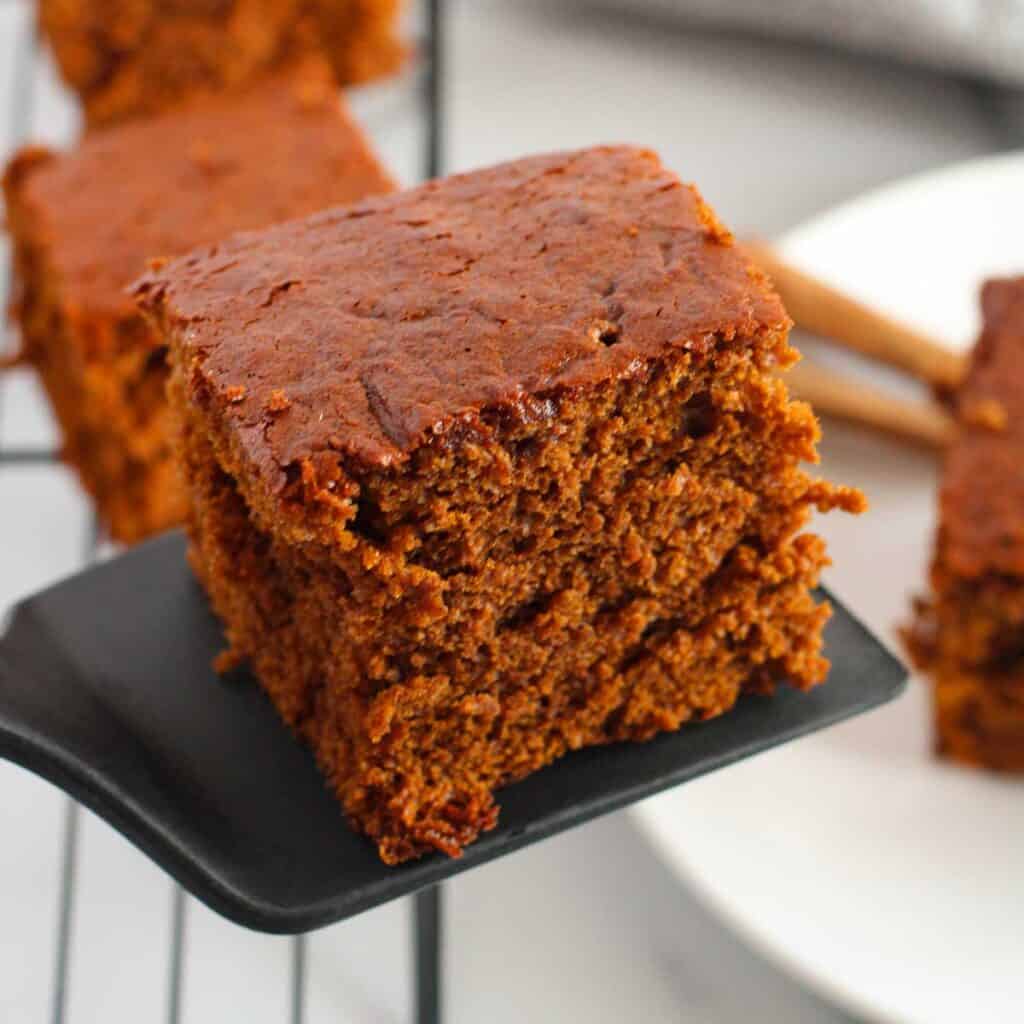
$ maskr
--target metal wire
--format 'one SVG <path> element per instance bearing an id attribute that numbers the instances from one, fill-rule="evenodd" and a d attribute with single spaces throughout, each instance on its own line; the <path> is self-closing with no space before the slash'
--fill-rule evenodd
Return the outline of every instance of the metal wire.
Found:
<path id="1" fill-rule="evenodd" d="M 418 893 L 413 898 L 414 986 L 414 1013 L 417 1024 L 439 1024 L 443 1017 L 443 950 L 442 939 L 443 887 L 440 883 Z M 427 65 L 423 91 L 426 137 L 424 176 L 427 180 L 439 177 L 444 173 L 446 158 L 445 88 L 446 52 L 444 0 L 427 0 L 427 24 L 426 33 Z"/>
<path id="2" fill-rule="evenodd" d="M 413 929 L 415 985 L 415 1024 L 439 1024 L 443 1016 L 443 987 L 442 954 L 443 949 L 442 886 L 437 884 L 420 891 L 414 895 L 414 922 Z"/>
<path id="3" fill-rule="evenodd" d="M 65 1024 L 72 968 L 72 945 L 81 815 L 80 806 L 69 797 L 65 805 L 58 887 L 57 926 L 50 1019 L 55 1024 Z M 444 72 L 444 0 L 424 0 L 426 31 L 423 49 L 426 64 L 420 83 L 424 138 L 423 171 L 426 178 L 439 177 L 444 168 L 444 137 L 443 102 Z M 440 947 L 441 889 L 436 887 L 414 897 L 415 975 L 416 1021 L 434 1024 L 440 1019 Z M 34 23 L 30 20 L 16 46 L 8 113 L 11 140 L 17 145 L 27 138 L 33 115 L 35 70 L 39 49 Z M 170 1024 L 180 1024 L 183 1003 L 188 895 L 175 884 L 172 894 L 166 1021 Z M 291 940 L 290 1024 L 304 1024 L 308 967 L 308 937 L 299 935 Z M 15 466 L 49 466 L 60 460 L 57 452 L 43 447 L 3 447 L 0 442 L 0 469 Z M 96 560 L 101 546 L 101 533 L 93 518 L 83 547 L 82 560 L 86 565 Z M 0 281 L 0 311 L 6 310 L 12 293 L 12 268 Z"/>
<path id="4" fill-rule="evenodd" d="M 168 1024 L 179 1024 L 181 1017 L 182 1000 L 184 981 L 184 952 L 187 906 L 187 896 L 180 886 L 174 884 L 172 896 L 172 914 L 170 960 L 170 966 L 168 984 L 168 1003 L 167 1020 Z"/>
<path id="5" fill-rule="evenodd" d="M 65 805 L 64 832 L 59 883 L 58 920 L 51 1019 L 54 1024 L 63 1024 L 66 1017 L 67 998 L 70 986 L 71 955 L 79 844 L 81 809 L 77 802 L 68 796 Z M 94 515 L 90 521 L 84 541 L 82 563 L 87 565 L 96 560 L 101 541 L 101 530 Z"/>
<path id="6" fill-rule="evenodd" d="M 444 157 L 445 125 L 443 121 L 444 101 L 443 91 L 445 76 L 445 60 L 446 48 L 444 34 L 445 19 L 443 0 L 427 0 L 426 55 L 426 68 L 424 76 L 423 94 L 426 135 L 424 177 L 429 180 L 438 177 L 443 173 Z"/>
<path id="7" fill-rule="evenodd" d="M 291 964 L 291 1024 L 303 1024 L 305 1017 L 305 1005 L 307 962 L 307 936 L 302 935 L 294 937 L 291 944 L 292 959 Z"/>
<path id="8" fill-rule="evenodd" d="M 58 455 L 54 450 L 46 448 L 11 448 L 0 451 L 0 466 L 19 465 L 24 466 L 51 465 L 58 460 Z"/>
<path id="9" fill-rule="evenodd" d="M 69 986 L 71 935 L 77 860 L 79 841 L 80 806 L 73 800 L 67 797 L 65 805 L 62 852 L 59 887 L 57 939 L 55 953 L 54 982 L 51 1006 L 51 1020 L 56 1024 L 64 1024 Z"/>

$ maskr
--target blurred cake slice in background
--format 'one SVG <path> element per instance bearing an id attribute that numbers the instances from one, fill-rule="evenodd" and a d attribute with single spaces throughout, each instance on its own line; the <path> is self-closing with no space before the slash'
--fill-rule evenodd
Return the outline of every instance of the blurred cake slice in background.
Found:
<path id="1" fill-rule="evenodd" d="M 1024 773 L 1024 277 L 988 281 L 982 290 L 983 331 L 974 349 L 968 373 L 955 399 L 959 433 L 946 458 L 939 507 L 939 525 L 931 574 L 931 595 L 918 603 L 915 621 L 905 635 L 915 662 L 933 677 L 937 748 L 940 754 L 961 762 L 1000 771 Z"/>
<path id="2" fill-rule="evenodd" d="M 81 97 L 89 127 L 164 110 L 199 92 L 214 92 L 240 88 L 259 76 L 312 53 L 327 58 L 340 85 L 358 83 L 392 72 L 400 65 L 405 51 L 397 32 L 402 0 L 174 0 L 40 0 L 39 22 L 67 85 Z"/>
<path id="3" fill-rule="evenodd" d="M 176 111 L 91 133 L 76 149 L 60 153 L 31 146 L 15 156 L 7 170 L 3 186 L 15 255 L 16 310 L 24 358 L 41 377 L 63 435 L 63 454 L 96 502 L 100 518 L 114 539 L 128 543 L 179 523 L 185 511 L 166 431 L 165 355 L 125 290 L 153 259 L 173 257 L 237 231 L 256 228 L 393 188 L 393 183 L 339 99 L 331 75 L 320 60 L 312 60 L 237 94 L 198 99 Z"/>

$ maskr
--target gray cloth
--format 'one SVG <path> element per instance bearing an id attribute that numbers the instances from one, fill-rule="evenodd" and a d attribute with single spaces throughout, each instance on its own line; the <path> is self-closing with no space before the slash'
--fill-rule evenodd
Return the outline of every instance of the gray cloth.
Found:
<path id="1" fill-rule="evenodd" d="M 800 38 L 921 63 L 940 69 L 982 76 L 1007 84 L 1024 85 L 1024 0 L 598 0 L 599 6 L 644 12 L 700 24 Z"/>

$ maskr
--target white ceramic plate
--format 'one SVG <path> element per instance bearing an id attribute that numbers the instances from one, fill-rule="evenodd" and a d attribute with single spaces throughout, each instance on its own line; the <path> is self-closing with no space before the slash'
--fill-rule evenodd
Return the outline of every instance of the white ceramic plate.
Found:
<path id="1" fill-rule="evenodd" d="M 633 812 L 666 861 L 756 947 L 836 1002 L 870 1018 L 914 1024 L 1018 1021 L 1024 1019 L 1024 784 L 938 764 L 930 754 L 929 706 L 924 682 L 912 678 L 907 697 L 879 711 L 646 802 Z M 888 187 L 817 218 L 783 240 L 786 257 L 835 285 L 961 349 L 970 344 L 978 325 L 977 288 L 986 275 L 1024 271 L 1024 153 L 963 164 Z M 936 475 L 934 458 L 827 423 L 824 468 L 829 477 L 862 486 L 872 502 L 871 514 L 857 519 L 833 515 L 818 522 L 836 561 L 826 580 L 843 600 L 896 650 L 895 628 L 906 618 L 910 597 L 922 587 L 932 539 Z M 836 360 L 887 387 L 911 387 L 888 373 L 815 348 L 816 357 Z"/>

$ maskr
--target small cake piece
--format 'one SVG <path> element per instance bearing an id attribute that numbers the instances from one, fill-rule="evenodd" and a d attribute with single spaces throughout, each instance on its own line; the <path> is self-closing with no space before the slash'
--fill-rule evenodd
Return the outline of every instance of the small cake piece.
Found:
<path id="1" fill-rule="evenodd" d="M 989 281 L 982 290 L 983 331 L 972 354 L 968 373 L 955 398 L 960 431 L 946 457 L 939 506 L 939 524 L 931 575 L 931 595 L 918 603 L 916 620 L 906 636 L 915 662 L 933 676 L 937 752 L 960 762 L 1003 772 L 1024 772 L 1024 277 Z"/>
<path id="2" fill-rule="evenodd" d="M 195 0 L 190 4 L 175 0 L 40 0 L 40 22 L 66 83 L 80 95 L 90 127 L 166 109 L 194 93 L 235 89 L 297 58 L 312 54 L 328 58 L 340 84 L 358 83 L 396 70 L 405 51 L 396 34 L 400 0 Z"/>
<path id="3" fill-rule="evenodd" d="M 114 539 L 130 542 L 180 522 L 186 508 L 166 433 L 166 358 L 126 289 L 146 268 L 149 260 L 175 256 L 240 229 L 259 227 L 394 187 L 356 125 L 340 105 L 328 72 L 323 66 L 307 65 L 299 71 L 266 81 L 245 94 L 195 104 L 174 113 L 92 134 L 75 150 L 62 155 L 33 147 L 15 157 L 4 178 L 8 219 L 15 246 L 18 315 L 25 359 L 38 369 L 61 427 L 65 456 L 96 501 L 100 515 Z"/>
<path id="4" fill-rule="evenodd" d="M 799 532 L 813 506 L 860 508 L 860 494 L 809 479 L 798 463 L 815 457 L 816 422 L 808 406 L 790 402 L 775 371 L 794 360 L 784 307 L 693 189 L 680 183 L 650 151 L 622 147 L 530 158 L 313 216 L 191 255 L 142 281 L 138 295 L 172 353 L 171 393 L 191 492 L 191 558 L 224 622 L 235 655 L 247 657 L 284 719 L 308 741 L 351 817 L 390 864 L 436 849 L 454 855 L 497 820 L 494 790 L 581 746 L 648 737 L 728 710 L 743 691 L 768 692 L 778 680 L 808 688 L 825 678 L 820 633 L 829 611 L 810 594 L 826 556 L 821 540 Z"/>

